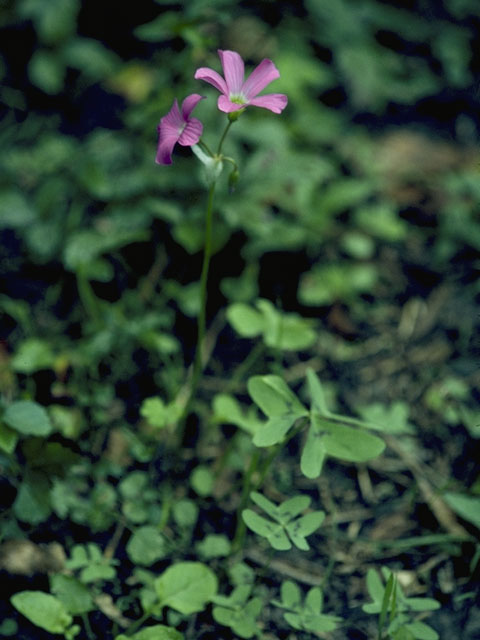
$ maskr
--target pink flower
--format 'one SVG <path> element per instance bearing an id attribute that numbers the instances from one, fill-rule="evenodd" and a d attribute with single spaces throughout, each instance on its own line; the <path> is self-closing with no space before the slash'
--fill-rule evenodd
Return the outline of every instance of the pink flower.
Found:
<path id="1" fill-rule="evenodd" d="M 246 81 L 244 81 L 244 63 L 241 57 L 237 52 L 226 50 L 218 50 L 225 78 L 212 69 L 204 67 L 197 69 L 194 78 L 206 81 L 220 91 L 222 95 L 218 99 L 218 110 L 228 113 L 240 110 L 249 105 L 262 107 L 270 110 L 275 113 L 280 113 L 286 107 L 288 100 L 286 95 L 280 94 L 269 94 L 257 97 L 260 92 L 269 84 L 280 76 L 279 72 L 271 60 L 265 59 L 255 68 Z"/>
<path id="2" fill-rule="evenodd" d="M 183 146 L 192 146 L 198 143 L 203 131 L 203 125 L 198 119 L 189 117 L 191 113 L 200 100 L 205 97 L 198 94 L 191 94 L 184 100 L 180 111 L 176 98 L 168 114 L 162 117 L 158 126 L 159 139 L 155 163 L 166 165 L 172 164 L 172 160 L 171 155 L 174 147 L 177 142 Z"/>

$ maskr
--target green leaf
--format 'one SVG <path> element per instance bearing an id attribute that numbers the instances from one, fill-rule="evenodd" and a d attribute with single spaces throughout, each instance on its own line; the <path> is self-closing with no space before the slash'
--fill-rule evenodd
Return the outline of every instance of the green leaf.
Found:
<path id="1" fill-rule="evenodd" d="M 213 404 L 214 415 L 216 420 L 222 423 L 227 423 L 232 424 L 242 429 L 253 436 L 263 423 L 258 419 L 254 406 L 250 411 L 244 412 L 239 402 L 234 397 L 227 394 L 219 394 L 214 397 Z"/>
<path id="2" fill-rule="evenodd" d="M 241 336 L 247 338 L 253 338 L 263 333 L 265 321 L 261 313 L 258 312 L 249 305 L 242 303 L 235 303 L 228 306 L 226 313 L 227 319 L 237 333 Z"/>
<path id="3" fill-rule="evenodd" d="M 419 621 L 414 622 L 405 625 L 406 627 L 417 640 L 439 640 L 439 634 L 429 626 Z"/>
<path id="4" fill-rule="evenodd" d="M 291 414 L 297 418 L 308 415 L 307 411 L 287 385 L 280 377 L 273 375 L 266 375 L 262 376 L 254 376 L 249 379 L 247 385 L 249 394 L 253 400 L 269 418 L 280 416 L 287 414 Z"/>
<path id="5" fill-rule="evenodd" d="M 287 350 L 302 350 L 308 348 L 315 342 L 317 335 L 312 326 L 311 320 L 304 318 L 297 314 L 281 312 L 275 308 L 269 300 L 261 299 L 256 303 L 263 315 L 264 321 L 264 327 L 263 331 L 265 344 L 270 347 Z"/>
<path id="6" fill-rule="evenodd" d="M 281 523 L 281 519 L 279 518 L 278 507 L 264 496 L 261 493 L 253 491 L 250 495 L 251 499 L 273 519 Z"/>
<path id="7" fill-rule="evenodd" d="M 317 478 L 321 473 L 324 461 L 327 453 L 323 436 L 320 422 L 312 417 L 311 423 L 301 457 L 300 466 L 301 472 L 308 478 Z"/>
<path id="8" fill-rule="evenodd" d="M 257 430 L 253 438 L 253 443 L 258 447 L 267 447 L 282 442 L 289 429 L 290 429 L 297 420 L 298 416 L 293 414 L 285 414 L 287 415 L 276 416 L 272 417 Z"/>
<path id="9" fill-rule="evenodd" d="M 290 521 L 309 507 L 311 500 L 309 496 L 301 495 L 286 500 L 277 507 L 277 511 L 280 522 L 284 523 Z"/>
<path id="10" fill-rule="evenodd" d="M 160 608 L 168 606 L 185 615 L 202 611 L 217 591 L 217 579 L 215 575 L 206 565 L 196 562 L 180 562 L 170 567 L 155 580 L 154 587 L 159 599 Z"/>
<path id="11" fill-rule="evenodd" d="M 59 58 L 47 50 L 39 49 L 33 55 L 30 61 L 28 69 L 29 75 L 32 83 L 48 94 L 53 95 L 59 93 L 63 88 L 65 72 L 65 67 Z"/>
<path id="12" fill-rule="evenodd" d="M 37 474 L 32 474 L 25 478 L 20 487 L 13 505 L 13 510 L 17 518 L 23 522 L 27 522 L 31 524 L 38 524 L 45 521 L 49 516 L 51 512 L 50 495 L 50 489 L 49 484 L 43 475 Z"/>
<path id="13" fill-rule="evenodd" d="M 12 454 L 16 447 L 19 438 L 17 432 L 9 428 L 0 421 L 0 450 L 2 450 L 8 454 Z"/>
<path id="14" fill-rule="evenodd" d="M 323 512 L 312 512 L 286 525 L 286 529 L 290 538 L 297 548 L 304 550 L 309 550 L 310 546 L 304 538 L 314 532 L 323 522 L 325 515 Z"/>
<path id="15" fill-rule="evenodd" d="M 11 362 L 12 367 L 17 373 L 31 374 L 42 369 L 48 369 L 52 368 L 55 361 L 55 356 L 50 346 L 46 341 L 35 338 L 31 338 L 21 342 Z"/>
<path id="16" fill-rule="evenodd" d="M 301 602 L 301 593 L 300 589 L 297 584 L 292 581 L 288 580 L 283 582 L 281 588 L 282 606 L 294 610 L 300 606 Z"/>
<path id="17" fill-rule="evenodd" d="M 325 419 L 313 412 L 311 421 L 316 423 L 315 427 L 316 431 L 315 437 L 322 438 L 326 453 L 331 456 L 344 460 L 354 462 L 364 462 L 381 454 L 385 447 L 385 443 L 378 437 L 363 431 Z"/>
<path id="18" fill-rule="evenodd" d="M 50 576 L 50 585 L 52 593 L 56 595 L 63 603 L 70 614 L 75 615 L 80 615 L 94 609 L 94 603 L 87 587 L 74 577 L 62 574 L 55 574 Z"/>
<path id="19" fill-rule="evenodd" d="M 183 640 L 184 636 L 174 628 L 159 624 L 148 627 L 146 627 L 137 632 L 132 635 L 121 634 L 115 637 L 115 640 Z"/>
<path id="20" fill-rule="evenodd" d="M 8 406 L 3 416 L 3 420 L 7 425 L 23 435 L 43 436 L 47 436 L 52 432 L 53 428 L 46 410 L 40 405 L 32 401 L 23 400 L 15 402 Z"/>
<path id="21" fill-rule="evenodd" d="M 193 471 L 190 476 L 190 484 L 192 488 L 199 496 L 204 497 L 211 495 L 214 486 L 215 478 L 209 467 L 202 465 L 198 465 Z"/>
<path id="22" fill-rule="evenodd" d="M 11 602 L 16 609 L 34 624 L 51 633 L 64 634 L 72 622 L 72 617 L 66 609 L 62 601 L 54 596 L 40 591 L 24 591 L 17 593 L 11 597 Z"/>
<path id="23" fill-rule="evenodd" d="M 242 510 L 242 517 L 246 525 L 253 531 L 259 535 L 266 538 L 273 548 L 277 550 L 288 550 L 292 547 L 282 526 L 265 519 L 252 510 L 248 509 Z"/>
<path id="24" fill-rule="evenodd" d="M 231 548 L 231 544 L 228 538 L 222 534 L 208 534 L 205 538 L 196 544 L 196 548 L 200 556 L 207 559 L 218 557 L 224 557 L 229 555 Z"/>
<path id="25" fill-rule="evenodd" d="M 155 526 L 144 525 L 136 530 L 128 542 L 126 549 L 129 556 L 133 563 L 139 565 L 150 566 L 160 559 L 166 556 L 167 552 L 167 547 L 165 539 Z"/>
<path id="26" fill-rule="evenodd" d="M 404 433 L 411 434 L 415 433 L 415 428 L 412 424 L 408 422 L 409 408 L 405 402 L 398 401 L 393 403 L 389 408 L 379 403 L 374 403 L 363 408 L 359 408 L 358 411 L 362 417 L 368 422 L 370 428 L 379 430 L 387 433 L 400 434 Z"/>
<path id="27" fill-rule="evenodd" d="M 310 368 L 308 368 L 306 373 L 309 393 L 312 401 L 312 408 L 318 411 L 322 415 L 326 417 L 330 414 L 327 405 L 322 385 L 320 380 L 314 371 Z"/>
<path id="28" fill-rule="evenodd" d="M 448 492 L 444 494 L 444 498 L 448 505 L 463 519 L 471 523 L 478 528 L 480 528 L 480 497 L 475 497 L 453 492 Z"/>

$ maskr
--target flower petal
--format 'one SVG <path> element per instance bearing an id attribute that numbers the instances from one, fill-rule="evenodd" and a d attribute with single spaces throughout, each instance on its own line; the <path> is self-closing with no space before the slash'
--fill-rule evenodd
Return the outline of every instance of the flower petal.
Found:
<path id="1" fill-rule="evenodd" d="M 261 96 L 251 99 L 248 103 L 248 105 L 256 106 L 268 109 L 273 112 L 278 114 L 282 112 L 285 107 L 287 106 L 288 100 L 287 96 L 283 94 L 266 94 L 268 95 Z"/>
<path id="2" fill-rule="evenodd" d="M 217 72 L 212 69 L 205 67 L 200 67 L 195 73 L 193 78 L 203 80 L 213 86 L 222 93 L 227 94 L 228 92 L 227 85 L 224 79 Z"/>
<path id="3" fill-rule="evenodd" d="M 232 102 L 227 96 L 223 95 L 218 97 L 217 105 L 219 110 L 226 113 L 237 111 L 244 108 L 248 104 L 241 104 Z"/>
<path id="4" fill-rule="evenodd" d="M 178 140 L 178 143 L 183 146 L 191 146 L 198 143 L 203 131 L 203 124 L 199 120 L 195 118 L 191 118 L 186 125 Z"/>
<path id="5" fill-rule="evenodd" d="M 270 59 L 264 59 L 252 72 L 241 88 L 242 91 L 248 100 L 256 96 L 269 84 L 274 80 L 280 77 L 280 74 L 278 70 Z"/>
<path id="6" fill-rule="evenodd" d="M 171 155 L 174 147 L 178 140 L 178 133 L 176 134 L 169 132 L 165 132 L 160 129 L 160 134 L 155 162 L 159 164 L 167 165 L 172 164 L 172 160 Z"/>
<path id="7" fill-rule="evenodd" d="M 184 125 L 184 120 L 180 112 L 177 99 L 175 99 L 172 106 L 170 110 L 166 115 L 161 118 L 160 123 L 158 127 L 159 132 L 161 128 L 168 128 L 173 131 L 174 130 L 178 130 Z"/>
<path id="8" fill-rule="evenodd" d="M 228 89 L 228 93 L 239 94 L 241 91 L 244 79 L 244 64 L 240 55 L 236 52 L 228 50 L 217 50 L 221 61 L 226 83 Z"/>
<path id="9" fill-rule="evenodd" d="M 204 99 L 204 96 L 197 94 L 191 94 L 185 98 L 182 104 L 181 113 L 184 121 L 188 121 L 190 115 L 193 110 L 196 106 L 200 100 Z"/>

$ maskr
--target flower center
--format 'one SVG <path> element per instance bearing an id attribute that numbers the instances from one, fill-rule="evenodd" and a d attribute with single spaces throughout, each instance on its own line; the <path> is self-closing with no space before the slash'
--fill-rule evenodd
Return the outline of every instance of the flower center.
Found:
<path id="1" fill-rule="evenodd" d="M 230 94 L 229 98 L 232 103 L 242 105 L 246 103 L 247 101 L 246 97 L 242 94 L 238 93 L 240 94 Z"/>

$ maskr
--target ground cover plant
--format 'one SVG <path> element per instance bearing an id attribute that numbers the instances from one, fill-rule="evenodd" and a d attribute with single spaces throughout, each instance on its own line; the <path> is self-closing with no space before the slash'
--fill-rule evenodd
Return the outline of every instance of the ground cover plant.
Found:
<path id="1" fill-rule="evenodd" d="M 479 15 L 475 0 L 391 3 L 377 0 L 234 3 L 230 0 L 128 3 L 21 0 L 0 6 L 0 310 L 0 575 L 9 595 L 1 601 L 0 636 L 26 639 L 190 640 L 200 638 L 307 638 L 399 640 L 474 639 L 480 634 L 478 601 L 480 506 L 479 318 L 480 158 L 478 143 Z"/>

